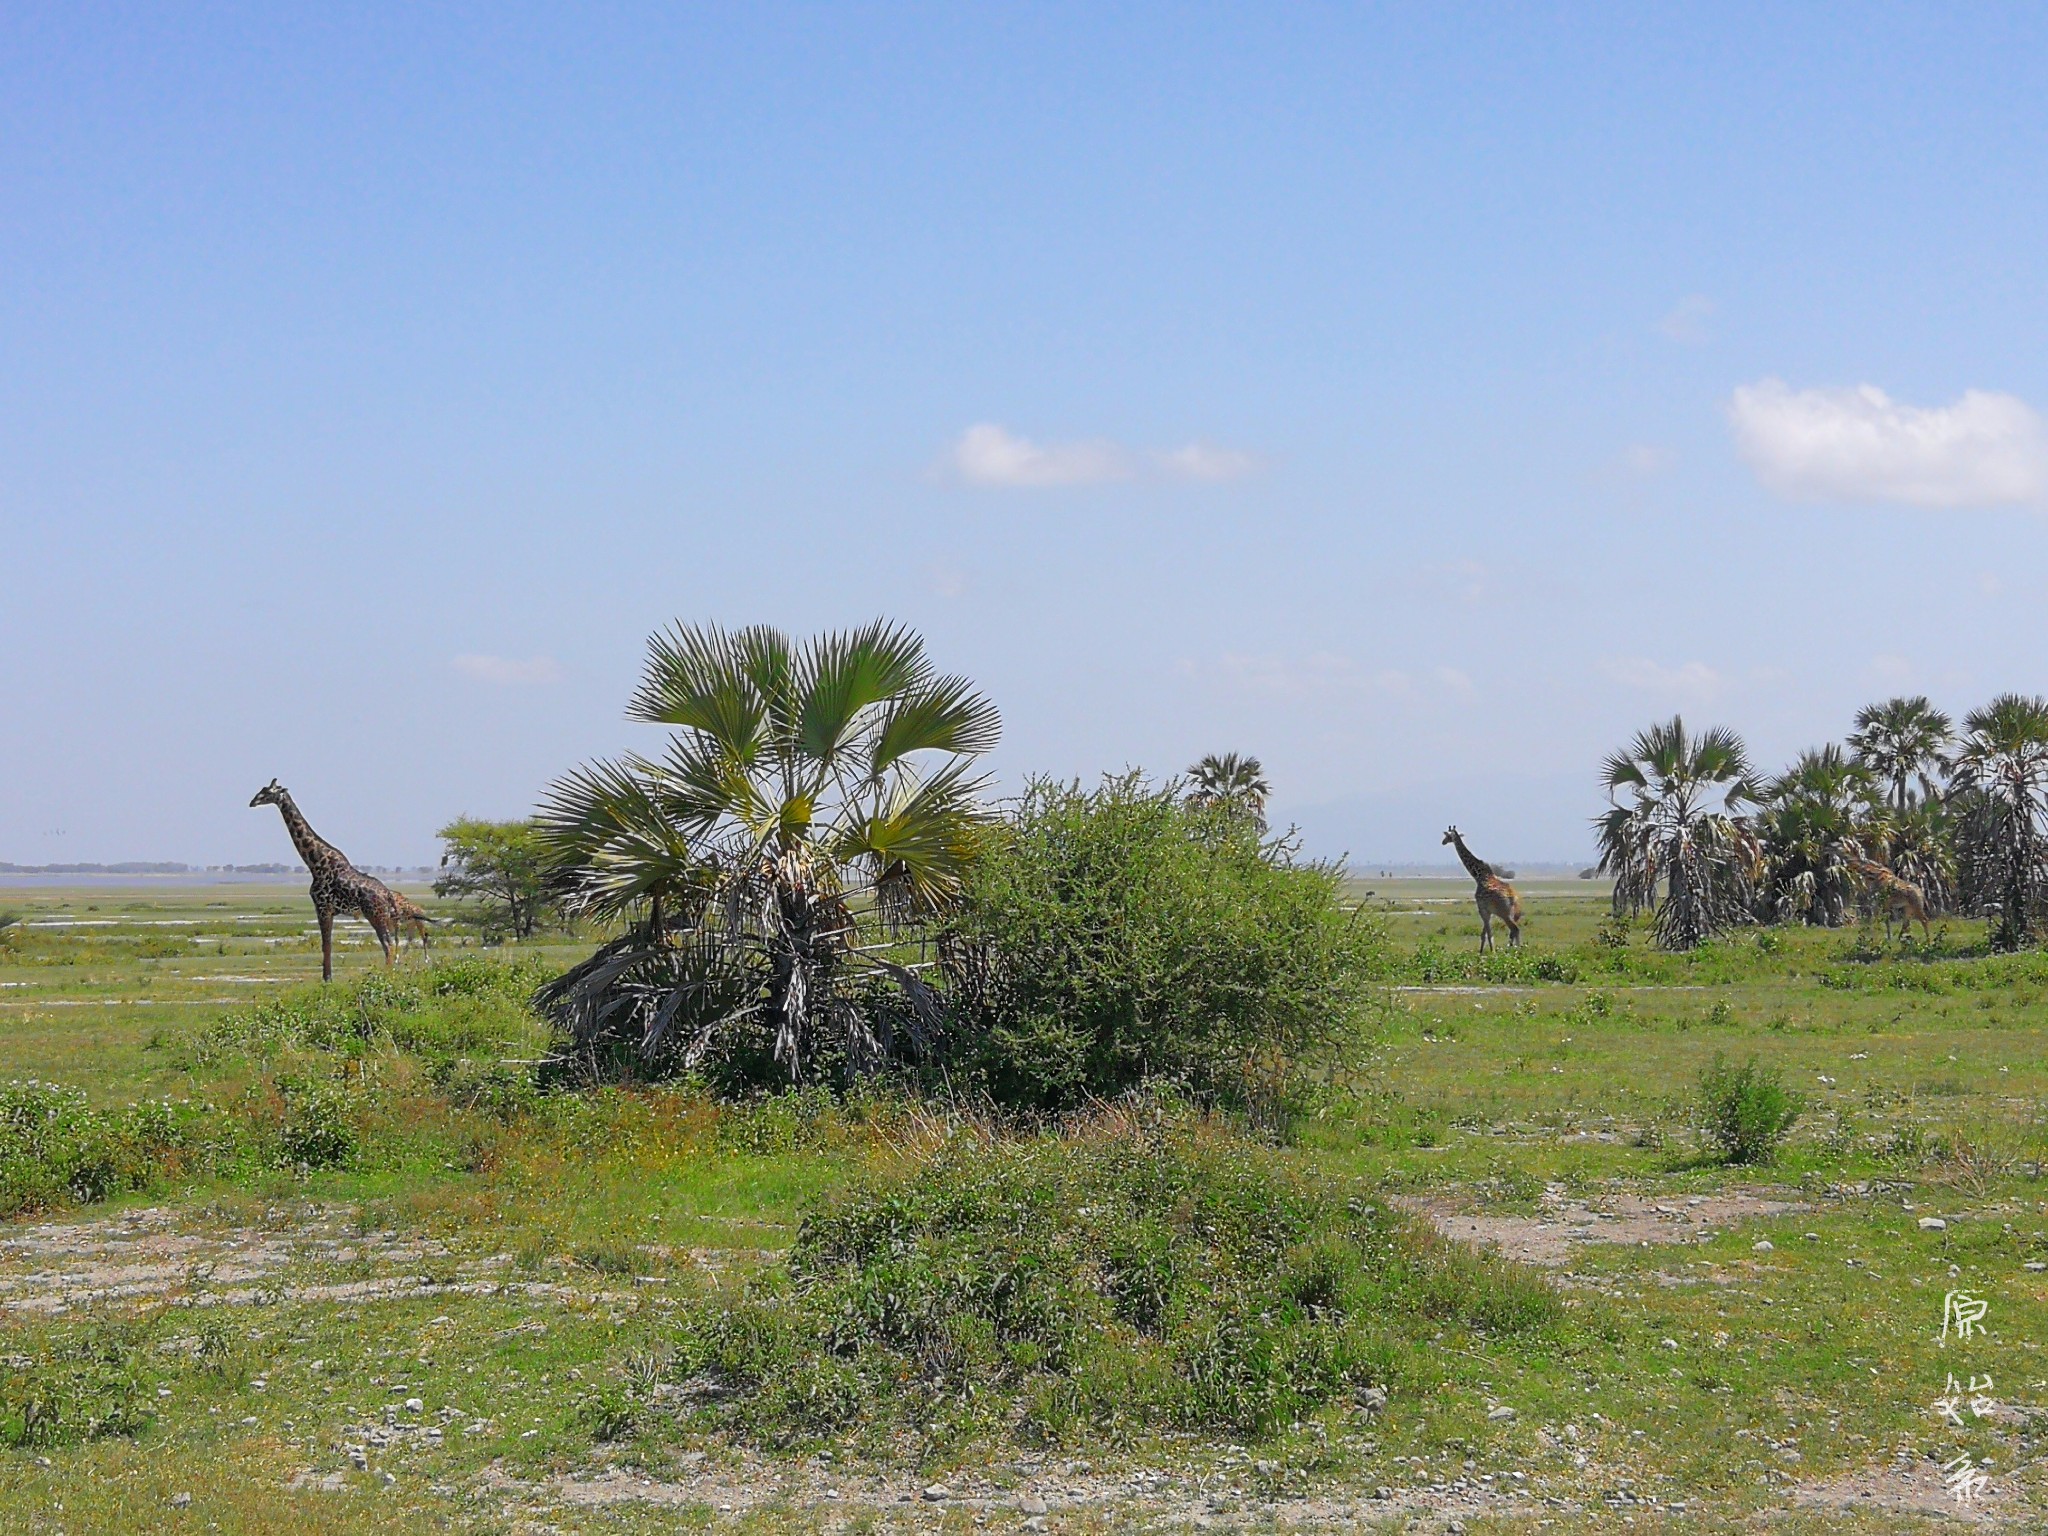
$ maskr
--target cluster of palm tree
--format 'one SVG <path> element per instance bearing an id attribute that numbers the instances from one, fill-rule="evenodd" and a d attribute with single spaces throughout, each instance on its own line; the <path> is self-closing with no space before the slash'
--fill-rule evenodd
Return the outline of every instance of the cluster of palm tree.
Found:
<path id="1" fill-rule="evenodd" d="M 1721 727 L 1690 733 L 1680 717 L 1651 727 L 1607 761 L 1602 775 L 1609 806 L 1595 821 L 1601 871 L 1613 877 L 1616 916 L 1652 913 L 1659 944 L 1683 950 L 1738 924 L 1793 922 L 1835 927 L 1851 921 L 1870 895 L 1865 870 L 1876 864 L 1920 888 L 1930 911 L 1988 917 L 1994 946 L 2010 949 L 2034 942 L 2048 927 L 2048 698 L 2006 694 L 1955 722 L 1923 697 L 1896 697 L 1860 710 L 1847 741 L 1811 749 L 1775 778 L 1757 774 L 1738 735 Z"/>

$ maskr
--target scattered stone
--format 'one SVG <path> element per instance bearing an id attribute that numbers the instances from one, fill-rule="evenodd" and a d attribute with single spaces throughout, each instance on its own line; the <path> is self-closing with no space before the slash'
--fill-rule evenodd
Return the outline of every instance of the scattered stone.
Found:
<path id="1" fill-rule="evenodd" d="M 1816 1232 L 1808 1231 L 1803 1234 L 1805 1240 L 1811 1242 L 1815 1242 L 1819 1241 L 1819 1234 Z"/>
<path id="2" fill-rule="evenodd" d="M 1378 1386 L 1369 1386 L 1360 1393 L 1359 1400 L 1362 1407 L 1369 1413 L 1383 1412 L 1386 1408 L 1389 1400 L 1386 1388 Z"/>
<path id="3" fill-rule="evenodd" d="M 1488 1420 L 1494 1422 L 1511 1421 L 1517 1417 L 1517 1410 L 1509 1406 L 1502 1405 L 1491 1408 L 1486 1416 Z"/>
<path id="4" fill-rule="evenodd" d="M 1680 1346 L 1676 1340 L 1672 1338 L 1666 1337 L 1660 1341 L 1660 1347 L 1670 1350 L 1676 1351 Z"/>
<path id="5" fill-rule="evenodd" d="M 172 1506 L 181 1509 L 190 1507 L 193 1501 L 193 1496 L 188 1492 L 180 1492 L 171 1499 Z"/>
<path id="6" fill-rule="evenodd" d="M 922 1497 L 929 1502 L 943 1502 L 949 1500 L 952 1496 L 950 1490 L 939 1484 L 934 1484 L 926 1487 L 923 1491 Z"/>
<path id="7" fill-rule="evenodd" d="M 1020 1512 L 1029 1515 L 1042 1515 L 1048 1512 L 1048 1504 L 1043 1498 L 1035 1494 L 1027 1494 L 1018 1501 L 1017 1507 Z"/>
<path id="8" fill-rule="evenodd" d="M 1946 1230 L 1947 1222 L 1940 1217 L 1930 1216 L 1923 1216 L 1918 1219 L 1917 1225 L 1920 1230 L 1936 1231 Z"/>
<path id="9" fill-rule="evenodd" d="M 2030 1272 L 2037 1272 L 2048 1271 L 2048 1262 L 2038 1261 L 2029 1261 L 2024 1264 L 2024 1269 Z"/>
<path id="10" fill-rule="evenodd" d="M 417 1414 L 424 1411 L 424 1401 L 418 1397 L 408 1397 L 403 1404 L 406 1411 Z"/>
<path id="11" fill-rule="evenodd" d="M 1762 1239 L 1753 1244 L 1753 1252 L 1768 1253 L 1774 1251 L 1774 1245 L 1769 1239 Z"/>

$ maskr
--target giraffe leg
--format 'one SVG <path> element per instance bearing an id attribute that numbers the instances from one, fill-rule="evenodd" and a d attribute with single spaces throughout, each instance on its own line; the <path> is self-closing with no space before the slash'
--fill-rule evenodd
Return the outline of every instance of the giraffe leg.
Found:
<path id="1" fill-rule="evenodd" d="M 1509 948 L 1512 950 L 1520 948 L 1520 923 L 1511 916 L 1504 919 L 1507 925 L 1509 933 Z"/>
<path id="2" fill-rule="evenodd" d="M 393 926 L 387 918 L 380 915 L 371 918 L 372 927 L 379 941 L 383 951 L 387 969 L 391 968 L 394 962 Z"/>
<path id="3" fill-rule="evenodd" d="M 331 982 L 332 976 L 333 912 L 330 908 L 322 907 L 317 910 L 317 914 L 321 937 L 323 982 Z"/>
<path id="4" fill-rule="evenodd" d="M 1482 954 L 1491 950 L 1493 946 L 1491 914 L 1482 905 L 1480 912 L 1482 927 L 1480 950 Z"/>

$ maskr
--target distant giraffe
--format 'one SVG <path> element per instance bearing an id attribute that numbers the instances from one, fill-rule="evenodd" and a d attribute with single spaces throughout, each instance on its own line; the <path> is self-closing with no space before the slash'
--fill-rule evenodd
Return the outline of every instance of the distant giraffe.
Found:
<path id="1" fill-rule="evenodd" d="M 1510 949 L 1519 948 L 1522 911 L 1515 889 L 1497 874 L 1492 866 L 1472 853 L 1465 844 L 1457 828 L 1453 825 L 1445 832 L 1442 843 L 1455 846 L 1459 859 L 1475 880 L 1475 899 L 1482 925 L 1480 948 L 1482 954 L 1494 948 L 1492 925 L 1496 915 L 1508 927 Z"/>
<path id="2" fill-rule="evenodd" d="M 1848 864 L 1875 888 L 1884 908 L 1887 942 L 1892 939 L 1894 921 L 1899 923 L 1902 935 L 1909 938 L 1912 923 L 1918 921 L 1923 929 L 1923 941 L 1932 943 L 1924 892 L 1921 887 L 1898 876 L 1885 865 L 1864 857 L 1852 855 L 1847 858 Z"/>
<path id="3" fill-rule="evenodd" d="M 357 870 L 341 852 L 314 832 L 287 792 L 275 779 L 252 798 L 250 806 L 275 805 L 280 811 L 296 849 L 312 876 L 311 895 L 321 932 L 323 981 L 332 980 L 333 921 L 337 912 L 359 915 L 370 924 L 384 951 L 387 967 L 394 962 L 394 939 L 401 924 L 413 927 L 425 948 L 428 917 L 416 904 L 390 890 L 380 881 Z"/>

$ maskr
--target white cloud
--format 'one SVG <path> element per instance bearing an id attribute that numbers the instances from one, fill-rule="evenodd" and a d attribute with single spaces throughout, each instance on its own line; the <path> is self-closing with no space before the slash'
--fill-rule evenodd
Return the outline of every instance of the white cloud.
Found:
<path id="1" fill-rule="evenodd" d="M 482 654 L 464 654 L 453 658 L 452 665 L 456 671 L 473 680 L 497 686 L 544 685 L 559 682 L 564 674 L 560 664 L 551 657 L 537 656 L 525 660 Z"/>
<path id="2" fill-rule="evenodd" d="M 970 426 L 948 451 L 941 470 L 970 485 L 997 487 L 1056 487 L 1113 483 L 1143 478 L 1214 483 L 1241 478 L 1258 470 L 1260 461 L 1252 454 L 1197 440 L 1177 448 L 1140 453 L 1108 439 L 1091 439 L 1062 443 L 1039 443 L 1018 435 L 998 424 L 986 422 Z"/>
<path id="3" fill-rule="evenodd" d="M 1802 500 L 1889 501 L 1939 508 L 2034 503 L 2048 493 L 2048 435 L 2037 412 L 2012 394 L 1968 390 L 1951 406 L 1924 408 L 1898 403 L 1877 387 L 1794 389 L 1774 377 L 1734 390 L 1727 410 L 1740 452 L 1766 487 L 1783 496 Z"/>
<path id="4" fill-rule="evenodd" d="M 1690 345 L 1700 345 L 1711 339 L 1707 324 L 1716 309 L 1712 300 L 1702 293 L 1685 296 L 1658 324 L 1657 328 L 1667 339 Z"/>
<path id="5" fill-rule="evenodd" d="M 1600 662 L 1600 671 L 1614 683 L 1662 697 L 1704 702 L 1720 695 L 1725 690 L 1726 680 L 1719 671 L 1701 661 L 1692 661 L 1673 667 L 1642 657 L 1617 657 Z"/>
<path id="6" fill-rule="evenodd" d="M 1039 444 L 1018 436 L 991 422 L 969 426 L 950 452 L 952 467 L 968 483 L 987 486 L 1036 487 L 1091 484 L 1131 479 L 1135 471 L 1130 455 L 1116 443 L 1098 439 L 1061 444 Z"/>
<path id="7" fill-rule="evenodd" d="M 1197 441 L 1175 449 L 1156 452 L 1152 457 L 1160 471 L 1172 478 L 1208 482 L 1219 482 L 1241 478 L 1254 472 L 1259 466 L 1258 460 L 1251 454 Z"/>
<path id="8" fill-rule="evenodd" d="M 1407 700 L 1447 696 L 1469 699 L 1475 691 L 1471 677 L 1456 668 L 1438 666 L 1421 675 L 1399 668 L 1365 668 L 1347 656 L 1332 652 L 1314 652 L 1300 657 L 1228 652 L 1207 665 L 1188 660 L 1181 665 L 1185 674 L 1217 683 L 1230 692 L 1293 703 L 1340 698 L 1361 699 L 1370 697 Z"/>

